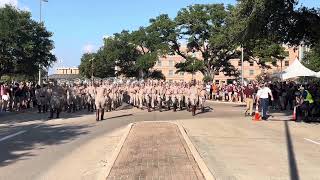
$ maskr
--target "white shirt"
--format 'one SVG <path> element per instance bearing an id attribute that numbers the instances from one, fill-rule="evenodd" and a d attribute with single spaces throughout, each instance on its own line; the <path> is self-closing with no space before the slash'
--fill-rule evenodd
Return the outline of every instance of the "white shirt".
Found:
<path id="1" fill-rule="evenodd" d="M 268 98 L 268 95 L 272 93 L 271 92 L 270 88 L 266 87 L 263 88 L 258 90 L 257 95 L 258 97 L 263 99 Z"/>
<path id="2" fill-rule="evenodd" d="M 210 85 L 206 85 L 206 91 L 209 92 L 210 92 L 211 86 Z"/>

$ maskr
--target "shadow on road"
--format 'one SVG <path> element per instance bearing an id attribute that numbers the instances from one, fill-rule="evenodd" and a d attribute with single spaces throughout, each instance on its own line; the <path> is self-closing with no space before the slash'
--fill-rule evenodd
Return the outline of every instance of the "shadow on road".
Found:
<path id="1" fill-rule="evenodd" d="M 9 165 L 18 161 L 28 159 L 26 158 L 31 158 L 36 155 L 32 152 L 32 150 L 45 148 L 43 146 L 57 145 L 69 142 L 73 140 L 79 136 L 87 133 L 86 128 L 91 127 L 87 125 L 71 125 L 67 126 L 55 125 L 41 125 L 41 126 L 34 128 L 29 129 L 28 131 L 14 138 L 4 141 L 0 142 L 1 153 L 0 154 L 0 168 Z M 52 147 L 52 153 L 54 153 L 54 146 Z M 50 156 L 50 154 L 47 155 Z"/>
<path id="2" fill-rule="evenodd" d="M 289 168 L 290 176 L 291 180 L 299 180 L 299 174 L 297 164 L 295 157 L 294 149 L 291 138 L 290 130 L 288 126 L 288 121 L 286 121 L 284 122 L 285 126 L 285 129 L 287 145 L 287 149 L 289 164 Z"/>

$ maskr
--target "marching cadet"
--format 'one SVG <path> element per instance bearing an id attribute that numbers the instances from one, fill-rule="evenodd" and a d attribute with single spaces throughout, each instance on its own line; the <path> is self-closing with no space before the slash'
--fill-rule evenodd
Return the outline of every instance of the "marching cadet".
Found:
<path id="1" fill-rule="evenodd" d="M 190 90 L 189 93 L 189 98 L 191 107 L 192 115 L 193 116 L 195 116 L 196 110 L 197 101 L 198 97 L 198 91 L 196 85 L 195 87 L 195 82 L 194 80 L 191 84 Z"/>
<path id="2" fill-rule="evenodd" d="M 159 83 L 156 89 L 157 91 L 157 100 L 159 111 L 162 112 L 162 106 L 165 89 L 164 91 L 164 87 L 162 81 L 160 85 Z"/>
<path id="3" fill-rule="evenodd" d="M 186 106 L 188 112 L 190 112 L 190 107 L 191 109 L 190 104 L 190 97 L 189 99 L 190 91 L 190 85 L 186 84 L 185 84 L 183 89 L 184 99 L 184 106 Z"/>
<path id="4" fill-rule="evenodd" d="M 177 93 L 178 101 L 178 105 L 180 109 L 181 110 L 182 110 L 183 104 L 183 85 L 181 82 L 180 85 L 178 87 Z"/>
<path id="5" fill-rule="evenodd" d="M 176 85 L 176 83 L 172 85 L 170 89 L 172 93 L 171 96 L 171 98 L 173 106 L 173 111 L 176 112 L 177 106 L 177 102 L 178 88 Z"/>
<path id="6" fill-rule="evenodd" d="M 90 82 L 89 86 L 88 86 L 86 91 L 87 95 L 87 103 L 88 111 L 94 112 L 92 111 L 94 110 L 95 98 L 96 91 L 95 84 L 92 82 Z"/>
<path id="7" fill-rule="evenodd" d="M 145 92 L 145 88 L 144 83 L 142 83 L 140 88 L 139 89 L 138 95 L 139 101 L 139 108 L 142 109 L 143 109 L 143 107 L 144 97 L 146 93 Z"/>
<path id="8" fill-rule="evenodd" d="M 106 104 L 105 100 L 105 97 L 107 93 L 106 90 L 107 89 L 103 86 L 102 82 L 102 80 L 100 84 L 96 89 L 96 97 L 95 101 L 96 109 L 96 121 L 103 120 L 104 118 L 104 114 L 105 102 Z"/>
<path id="9" fill-rule="evenodd" d="M 166 84 L 165 91 L 165 101 L 167 108 L 167 110 L 170 110 L 171 103 L 170 102 L 170 98 L 172 93 L 170 88 L 169 84 Z"/>
<path id="10" fill-rule="evenodd" d="M 198 90 L 199 92 L 199 96 L 198 94 L 199 98 L 199 105 L 201 109 L 201 112 L 204 112 L 204 105 L 206 98 L 207 92 L 205 87 L 201 88 L 201 86 L 199 86 Z"/>
<path id="11" fill-rule="evenodd" d="M 151 86 L 151 91 L 150 89 L 151 95 L 151 100 L 150 104 L 153 110 L 155 110 L 155 104 L 157 91 L 156 93 L 156 81 L 154 84 L 152 81 Z"/>
<path id="12" fill-rule="evenodd" d="M 41 112 L 42 109 L 43 113 L 46 111 L 46 103 L 47 105 L 46 98 L 47 100 L 46 95 L 46 91 L 43 85 L 41 88 L 38 84 L 36 91 L 35 92 L 38 108 L 38 113 L 42 113 Z"/>
<path id="13" fill-rule="evenodd" d="M 50 111 L 50 115 L 49 117 L 50 119 L 54 117 L 53 116 L 54 112 L 56 112 L 56 118 L 59 118 L 60 113 L 62 110 L 62 102 L 61 104 L 64 94 L 63 90 L 59 85 L 58 87 L 56 80 L 53 85 L 50 85 L 49 89 L 48 87 L 48 91 L 50 99 L 50 107 L 49 105 Z"/>

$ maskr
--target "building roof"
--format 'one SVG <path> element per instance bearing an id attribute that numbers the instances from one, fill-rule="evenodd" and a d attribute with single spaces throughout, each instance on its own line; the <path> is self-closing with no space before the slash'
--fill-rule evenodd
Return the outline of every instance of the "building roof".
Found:
<path id="1" fill-rule="evenodd" d="M 78 74 L 52 74 L 51 76 L 50 74 L 48 78 L 51 79 L 59 80 L 64 79 L 69 80 L 78 79 L 82 77 Z"/>

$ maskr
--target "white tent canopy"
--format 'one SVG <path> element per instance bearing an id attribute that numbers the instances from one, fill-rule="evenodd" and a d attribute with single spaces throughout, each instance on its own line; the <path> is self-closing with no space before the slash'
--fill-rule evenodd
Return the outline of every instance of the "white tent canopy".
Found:
<path id="1" fill-rule="evenodd" d="M 317 73 L 316 73 L 318 78 L 320 78 L 320 72 L 319 72 Z"/>
<path id="2" fill-rule="evenodd" d="M 319 77 L 320 74 L 313 71 L 307 68 L 303 65 L 301 63 L 298 59 L 295 59 L 293 63 L 286 69 L 281 73 L 281 78 L 284 80 L 291 78 L 299 77 L 303 77 L 310 76 Z"/>

